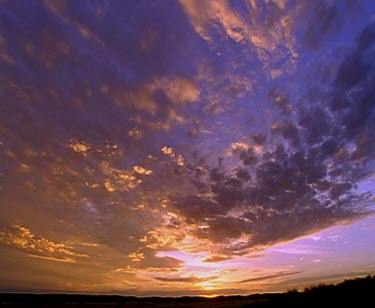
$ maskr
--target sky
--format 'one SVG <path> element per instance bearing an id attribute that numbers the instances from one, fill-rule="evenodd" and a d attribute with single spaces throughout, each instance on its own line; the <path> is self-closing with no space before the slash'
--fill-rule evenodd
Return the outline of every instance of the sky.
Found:
<path id="1" fill-rule="evenodd" d="M 0 0 L 0 292 L 53 292 L 167 296 L 237 294 L 283 291 L 375 273 L 375 137 L 375 1 L 246 0 L 242 1 L 184 0 L 122 1 Z"/>

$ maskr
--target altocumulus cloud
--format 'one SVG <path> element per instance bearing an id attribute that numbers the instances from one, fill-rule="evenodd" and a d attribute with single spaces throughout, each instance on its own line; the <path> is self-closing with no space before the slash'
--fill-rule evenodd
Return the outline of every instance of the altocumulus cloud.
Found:
<path id="1" fill-rule="evenodd" d="M 356 189 L 361 182 L 374 173 L 374 145 L 375 117 L 374 113 L 375 91 L 373 85 L 375 81 L 374 60 L 375 26 L 369 25 L 357 36 L 356 47 L 343 59 L 330 83 L 329 91 L 318 91 L 313 95 L 309 91 L 296 105 L 296 117 L 288 117 L 285 111 L 288 105 L 276 90 L 272 92 L 272 98 L 277 101 L 285 116 L 272 125 L 268 134 L 272 136 L 273 143 L 268 142 L 267 134 L 261 133 L 253 135 L 253 144 L 247 148 L 233 150 L 233 155 L 238 156 L 239 164 L 234 167 L 223 165 L 219 157 L 217 166 L 205 165 L 204 172 L 198 172 L 197 167 L 189 172 L 198 191 L 195 195 L 178 195 L 174 197 L 175 207 L 187 220 L 201 227 L 196 228 L 196 236 L 219 243 L 227 243 L 244 235 L 247 240 L 238 245 L 228 245 L 228 250 L 234 252 L 260 245 L 266 245 L 291 239 L 339 223 L 348 223 L 370 214 L 371 192 L 360 192 Z M 260 144 L 265 144 L 261 152 L 253 150 Z"/>

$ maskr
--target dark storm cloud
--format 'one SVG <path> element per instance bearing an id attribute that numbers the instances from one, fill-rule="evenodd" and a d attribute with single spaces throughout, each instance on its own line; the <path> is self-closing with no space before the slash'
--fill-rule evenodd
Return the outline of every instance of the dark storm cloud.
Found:
<path id="1" fill-rule="evenodd" d="M 203 164 L 206 173 L 195 180 L 196 186 L 200 188 L 200 194 L 188 197 L 180 196 L 175 199 L 175 207 L 190 221 L 203 226 L 197 230 L 196 236 L 218 242 L 227 243 L 227 253 L 234 253 L 250 247 L 270 244 L 290 239 L 340 223 L 350 222 L 369 214 L 372 192 L 360 193 L 357 188 L 360 181 L 373 174 L 375 115 L 374 109 L 375 95 L 374 87 L 375 77 L 374 62 L 375 25 L 370 25 L 359 34 L 356 47 L 342 62 L 337 71 L 329 91 L 323 91 L 312 101 L 310 95 L 300 99 L 296 118 L 272 125 L 271 131 L 283 138 L 274 140 L 272 144 L 266 142 L 266 134 L 253 136 L 255 145 L 264 145 L 263 150 L 256 152 L 250 144 L 249 149 L 237 149 L 233 152 L 240 162 L 240 167 L 234 169 L 222 164 L 214 167 Z M 229 246 L 230 241 L 243 236 L 248 236 L 241 244 Z M 281 106 L 285 115 L 286 102 L 280 97 Z M 280 90 L 275 90 L 270 97 L 279 97 Z"/>

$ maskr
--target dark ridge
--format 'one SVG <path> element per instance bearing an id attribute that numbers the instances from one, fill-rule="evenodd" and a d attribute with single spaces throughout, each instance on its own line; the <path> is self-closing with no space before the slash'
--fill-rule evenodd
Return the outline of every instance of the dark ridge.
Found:
<path id="1" fill-rule="evenodd" d="M 295 290 L 290 290 L 285 293 L 278 293 L 256 294 L 245 296 L 220 296 L 212 298 L 183 296 L 185 297 L 147 297 L 143 298 L 134 296 L 104 295 L 64 294 L 0 293 L 0 306 L 12 308 L 37 307 L 52 307 L 57 308 L 70 306 L 81 307 L 114 307 L 118 308 L 127 307 L 202 307 L 206 308 L 213 307 L 298 307 L 366 307 L 373 301 L 373 297 L 375 293 L 375 276 L 370 275 L 365 278 L 358 278 L 344 281 L 336 285 L 328 285 L 322 284 L 307 288 L 302 293 Z"/>

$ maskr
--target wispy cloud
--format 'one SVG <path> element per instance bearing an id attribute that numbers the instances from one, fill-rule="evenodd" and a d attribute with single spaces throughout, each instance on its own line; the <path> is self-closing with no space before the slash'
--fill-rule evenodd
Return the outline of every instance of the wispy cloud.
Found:
<path id="1" fill-rule="evenodd" d="M 74 250 L 73 246 L 67 242 L 54 242 L 42 236 L 38 236 L 32 233 L 31 230 L 23 226 L 13 224 L 11 228 L 0 230 L 0 242 L 9 246 L 25 251 L 30 252 L 29 256 L 31 257 L 44 259 L 54 261 L 71 263 L 75 263 L 77 258 L 89 258 L 87 254 L 80 253 Z"/>
<path id="2" fill-rule="evenodd" d="M 153 277 L 157 280 L 165 282 L 169 282 L 186 283 L 198 283 L 213 280 L 219 277 L 217 276 L 213 276 L 201 278 L 194 276 L 191 276 L 187 277 Z"/>
<path id="3" fill-rule="evenodd" d="M 287 276 L 295 275 L 303 273 L 303 271 L 296 271 L 292 272 L 282 272 L 275 274 L 263 276 L 252 278 L 247 279 L 239 281 L 237 282 L 240 283 L 257 282 L 266 280 L 275 279 Z"/>

